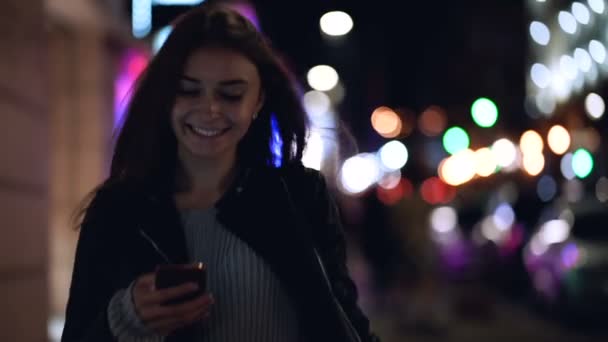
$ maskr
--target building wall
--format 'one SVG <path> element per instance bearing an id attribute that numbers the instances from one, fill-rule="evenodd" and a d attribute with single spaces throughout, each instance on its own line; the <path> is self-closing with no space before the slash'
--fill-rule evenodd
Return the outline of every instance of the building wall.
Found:
<path id="1" fill-rule="evenodd" d="M 0 341 L 45 341 L 47 333 L 48 298 L 47 283 L 48 268 L 47 255 L 49 186 L 48 175 L 50 117 L 48 112 L 47 41 L 43 0 L 3 0 L 0 15 L 0 103 L 0 218 L 1 226 L 0 257 Z"/>

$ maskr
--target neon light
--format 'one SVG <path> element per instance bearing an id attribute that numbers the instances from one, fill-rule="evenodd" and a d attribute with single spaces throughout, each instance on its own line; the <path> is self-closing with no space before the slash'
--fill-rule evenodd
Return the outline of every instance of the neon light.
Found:
<path id="1" fill-rule="evenodd" d="M 274 112 L 271 116 L 271 123 L 272 137 L 270 145 L 270 148 L 273 155 L 273 160 L 272 162 L 275 167 L 279 168 L 282 164 L 282 149 L 283 143 L 282 139 L 280 135 L 280 129 Z"/>

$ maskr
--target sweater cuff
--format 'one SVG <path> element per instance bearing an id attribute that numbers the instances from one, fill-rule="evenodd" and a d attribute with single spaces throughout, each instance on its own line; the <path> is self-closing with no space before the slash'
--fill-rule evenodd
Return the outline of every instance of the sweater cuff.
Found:
<path id="1" fill-rule="evenodd" d="M 119 342 L 124 341 L 157 342 L 164 342 L 164 337 L 156 334 L 147 328 L 140 319 L 136 311 L 132 295 L 133 283 L 126 289 L 122 289 L 116 292 L 109 303 L 107 312 L 109 325 L 112 334 L 117 338 Z"/>

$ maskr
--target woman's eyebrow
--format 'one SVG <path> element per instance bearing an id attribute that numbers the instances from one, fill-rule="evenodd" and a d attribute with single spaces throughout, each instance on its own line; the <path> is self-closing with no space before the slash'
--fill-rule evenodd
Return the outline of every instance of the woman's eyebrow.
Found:
<path id="1" fill-rule="evenodd" d="M 181 75 L 180 79 L 184 81 L 186 81 L 198 84 L 202 82 L 198 79 L 185 75 Z"/>
<path id="2" fill-rule="evenodd" d="M 223 86 L 242 85 L 247 85 L 248 83 L 246 80 L 242 79 L 227 79 L 229 80 L 224 80 L 219 82 L 219 85 Z"/>

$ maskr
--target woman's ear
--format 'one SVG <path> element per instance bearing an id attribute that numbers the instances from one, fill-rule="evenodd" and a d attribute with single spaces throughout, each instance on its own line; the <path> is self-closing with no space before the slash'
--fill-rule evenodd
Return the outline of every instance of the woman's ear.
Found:
<path id="1" fill-rule="evenodd" d="M 255 112 L 258 113 L 259 113 L 264 104 L 265 100 L 265 94 L 264 90 L 260 90 L 260 95 L 259 93 L 258 101 L 257 103 Z"/>

